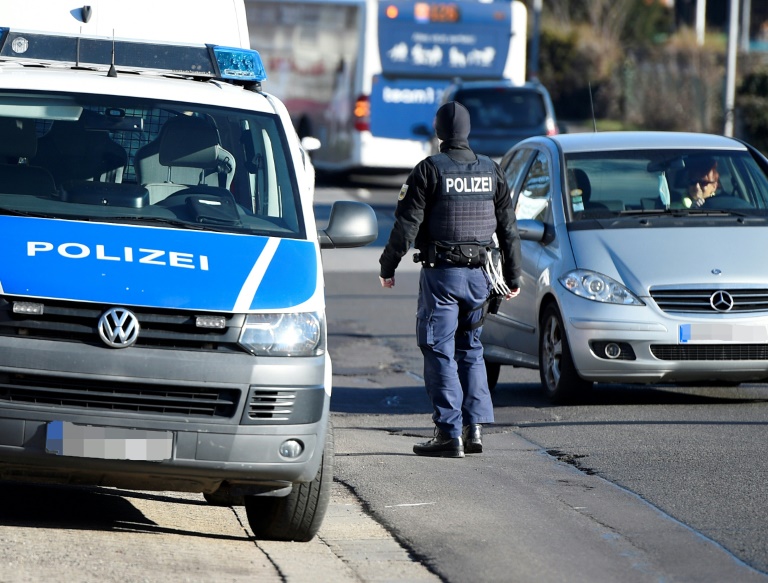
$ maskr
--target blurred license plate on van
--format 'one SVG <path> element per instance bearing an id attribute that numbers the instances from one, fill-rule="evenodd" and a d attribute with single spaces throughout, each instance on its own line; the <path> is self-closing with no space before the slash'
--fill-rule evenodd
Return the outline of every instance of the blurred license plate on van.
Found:
<path id="1" fill-rule="evenodd" d="M 104 459 L 146 461 L 161 461 L 171 459 L 173 442 L 173 432 L 82 425 L 59 421 L 54 421 L 47 424 L 46 441 L 46 451 L 52 454 L 73 457 Z"/>
<path id="2" fill-rule="evenodd" d="M 679 343 L 730 343 L 747 344 L 768 343 L 768 327 L 761 325 L 748 325 L 717 323 L 704 324 L 698 323 L 696 324 L 685 324 L 679 326 Z"/>

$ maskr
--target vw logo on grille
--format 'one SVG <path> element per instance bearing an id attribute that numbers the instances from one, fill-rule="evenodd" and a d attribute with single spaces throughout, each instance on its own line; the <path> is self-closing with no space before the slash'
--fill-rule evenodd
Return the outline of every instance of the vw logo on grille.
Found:
<path id="1" fill-rule="evenodd" d="M 723 312 L 728 312 L 734 307 L 734 299 L 728 292 L 720 290 L 713 293 L 710 298 L 710 304 L 716 311 Z"/>
<path id="2" fill-rule="evenodd" d="M 100 317 L 98 325 L 99 334 L 104 343 L 111 347 L 118 348 L 123 348 L 131 346 L 135 343 L 139 335 L 140 327 L 137 317 L 129 310 L 122 308 L 111 308 Z"/>

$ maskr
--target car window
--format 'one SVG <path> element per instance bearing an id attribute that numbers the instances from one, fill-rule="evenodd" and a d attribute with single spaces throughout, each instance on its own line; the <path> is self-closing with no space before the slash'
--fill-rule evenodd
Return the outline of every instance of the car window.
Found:
<path id="1" fill-rule="evenodd" d="M 512 129 L 533 127 L 545 123 L 546 113 L 542 95 L 535 91 L 500 88 L 479 88 L 458 91 L 454 99 L 466 106 L 469 111 L 473 129 Z"/>
<path id="2" fill-rule="evenodd" d="M 533 219 L 544 221 L 546 217 L 551 195 L 551 180 L 549 170 L 550 164 L 544 152 L 538 152 L 527 174 L 515 205 L 516 219 Z"/>
<path id="3" fill-rule="evenodd" d="M 503 162 L 503 170 L 508 187 L 513 190 L 519 174 L 523 171 L 529 160 L 533 152 L 531 149 L 523 148 L 514 153 L 508 162 Z"/>

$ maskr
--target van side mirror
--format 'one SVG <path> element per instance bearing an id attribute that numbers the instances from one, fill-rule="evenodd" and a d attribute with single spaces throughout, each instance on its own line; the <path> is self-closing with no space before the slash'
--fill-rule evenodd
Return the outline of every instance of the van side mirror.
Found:
<path id="1" fill-rule="evenodd" d="M 424 138 L 428 140 L 433 138 L 434 134 L 433 130 L 426 125 L 422 124 L 418 124 L 411 128 L 412 133 L 416 136 Z"/>
<path id="2" fill-rule="evenodd" d="M 309 152 L 317 150 L 321 148 L 321 143 L 319 139 L 311 136 L 306 136 L 301 139 L 301 144 L 304 149 Z"/>
<path id="3" fill-rule="evenodd" d="M 318 237 L 321 249 L 361 247 L 375 241 L 378 236 L 378 222 L 374 211 L 368 204 L 352 201 L 337 201 L 332 206 L 327 227 L 323 229 L 318 229 Z"/>

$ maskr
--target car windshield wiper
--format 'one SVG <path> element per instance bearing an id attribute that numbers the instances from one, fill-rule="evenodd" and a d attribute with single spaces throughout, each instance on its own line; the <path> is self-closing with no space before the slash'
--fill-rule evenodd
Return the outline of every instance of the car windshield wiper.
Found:
<path id="1" fill-rule="evenodd" d="M 676 217 L 681 216 L 728 216 L 747 217 L 753 215 L 734 209 L 709 209 L 700 207 L 699 208 L 663 209 L 626 210 L 619 213 L 620 216 L 672 216 Z"/>

